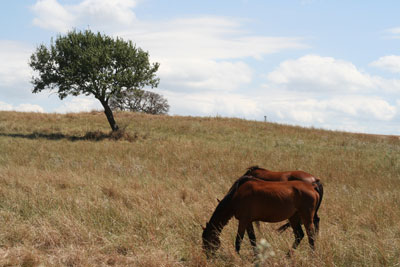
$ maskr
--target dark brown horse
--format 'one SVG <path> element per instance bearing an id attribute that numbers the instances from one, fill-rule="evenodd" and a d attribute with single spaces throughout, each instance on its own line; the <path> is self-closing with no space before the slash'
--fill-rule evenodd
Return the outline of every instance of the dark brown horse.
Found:
<path id="1" fill-rule="evenodd" d="M 257 166 L 253 166 L 248 168 L 246 173 L 243 175 L 247 176 L 251 176 L 262 179 L 268 181 L 293 181 L 297 180 L 306 182 L 317 185 L 316 189 L 320 196 L 316 211 L 313 220 L 317 234 L 319 230 L 319 223 L 320 219 L 318 216 L 317 212 L 320 206 L 323 196 L 323 186 L 319 178 L 317 178 L 311 174 L 303 171 L 291 171 L 277 172 L 271 171 Z M 285 225 L 281 226 L 278 230 L 282 232 L 287 229 L 290 225 L 290 223 L 286 223 Z"/>
<path id="2" fill-rule="evenodd" d="M 206 226 L 203 231 L 202 235 L 204 252 L 209 256 L 215 252 L 220 247 L 220 242 L 219 235 L 223 228 L 234 215 L 239 221 L 238 231 L 235 244 L 236 251 L 239 253 L 241 242 L 246 230 L 250 240 L 250 242 L 256 254 L 256 239 L 252 223 L 253 221 L 278 222 L 289 219 L 290 225 L 294 230 L 295 240 L 292 247 L 296 248 L 304 236 L 304 233 L 301 227 L 301 222 L 305 226 L 311 248 L 314 249 L 314 237 L 315 233 L 313 219 L 319 200 L 319 194 L 316 190 L 314 185 L 301 181 L 275 182 L 269 182 L 250 176 L 243 176 L 235 182 L 225 197 L 220 201 Z"/>

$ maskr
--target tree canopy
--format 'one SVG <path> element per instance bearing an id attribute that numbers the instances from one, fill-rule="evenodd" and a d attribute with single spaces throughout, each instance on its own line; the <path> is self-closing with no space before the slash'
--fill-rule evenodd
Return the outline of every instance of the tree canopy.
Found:
<path id="1" fill-rule="evenodd" d="M 45 89 L 56 90 L 59 98 L 63 99 L 69 95 L 92 95 L 101 102 L 110 125 L 113 131 L 118 130 L 109 102 L 112 97 L 119 98 L 146 87 L 158 87 L 159 79 L 155 74 L 159 67 L 159 63 L 150 63 L 148 53 L 137 47 L 130 41 L 125 41 L 120 38 L 115 38 L 88 30 L 83 32 L 74 30 L 64 35 L 60 35 L 48 46 L 40 45 L 31 56 L 29 64 L 38 75 L 32 77 L 33 93 L 38 93 Z"/>

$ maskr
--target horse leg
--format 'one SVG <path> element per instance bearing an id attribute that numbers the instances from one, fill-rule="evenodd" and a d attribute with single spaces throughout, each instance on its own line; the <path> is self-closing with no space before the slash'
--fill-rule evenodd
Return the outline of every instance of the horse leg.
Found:
<path id="1" fill-rule="evenodd" d="M 293 250 L 295 250 L 297 248 L 304 236 L 304 233 L 301 226 L 301 222 L 299 217 L 297 214 L 295 215 L 289 219 L 290 226 L 292 227 L 295 238 L 294 243 L 293 241 L 292 249 L 291 249 L 288 251 L 286 256 L 289 258 L 292 256 Z"/>
<path id="2" fill-rule="evenodd" d="M 245 230 L 246 230 L 247 224 L 244 223 L 243 220 L 239 220 L 238 230 L 235 243 L 235 248 L 237 253 L 239 254 L 241 243 L 243 239 Z"/>
<path id="3" fill-rule="evenodd" d="M 303 231 L 300 223 L 296 224 L 298 225 L 292 226 L 294 235 L 295 235 L 295 240 L 292 246 L 292 249 L 296 249 L 300 243 L 304 236 L 304 232 Z"/>
<path id="4" fill-rule="evenodd" d="M 312 220 L 306 220 L 304 223 L 306 230 L 306 231 L 308 238 L 309 244 L 312 250 L 315 250 L 315 244 L 314 246 L 315 238 L 315 228 L 313 223 Z"/>
<path id="5" fill-rule="evenodd" d="M 247 228 L 246 230 L 249 238 L 250 239 L 250 243 L 253 249 L 255 255 L 257 255 L 256 238 L 254 229 L 252 223 L 250 223 Z"/>
<path id="6" fill-rule="evenodd" d="M 300 220 L 299 220 L 298 216 L 296 216 L 289 219 L 291 227 L 292 227 L 295 238 L 295 240 L 292 246 L 292 249 L 296 249 L 300 243 L 304 236 L 304 233 L 302 229 Z"/>

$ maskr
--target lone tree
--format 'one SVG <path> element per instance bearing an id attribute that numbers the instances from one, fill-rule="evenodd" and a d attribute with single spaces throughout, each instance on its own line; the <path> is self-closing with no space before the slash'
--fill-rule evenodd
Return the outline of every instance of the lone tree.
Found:
<path id="1" fill-rule="evenodd" d="M 168 113 L 169 109 L 169 105 L 166 99 L 162 96 L 156 93 L 139 89 L 136 90 L 126 91 L 121 94 L 120 97 L 114 96 L 110 98 L 110 105 L 111 109 L 116 110 L 126 110 L 136 112 L 142 112 L 150 114 L 164 114 Z"/>
<path id="2" fill-rule="evenodd" d="M 63 99 L 69 95 L 92 95 L 101 102 L 112 131 L 117 131 L 119 127 L 115 121 L 109 102 L 112 97 L 120 99 L 146 86 L 153 88 L 158 86 L 159 80 L 155 74 L 159 67 L 159 63 L 150 64 L 148 53 L 137 47 L 131 41 L 127 42 L 119 38 L 115 39 L 99 33 L 95 34 L 89 30 L 83 32 L 74 30 L 69 32 L 64 36 L 58 35 L 54 43 L 52 39 L 50 46 L 40 45 L 32 55 L 29 64 L 39 75 L 32 77 L 33 93 L 38 93 L 45 89 L 57 91 L 59 98 Z"/>

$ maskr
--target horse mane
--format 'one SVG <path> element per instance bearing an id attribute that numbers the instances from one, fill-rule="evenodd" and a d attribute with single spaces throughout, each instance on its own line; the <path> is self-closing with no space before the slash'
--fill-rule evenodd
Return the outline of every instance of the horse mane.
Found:
<path id="1" fill-rule="evenodd" d="M 251 175 L 252 172 L 258 170 L 267 170 L 263 168 L 262 168 L 257 165 L 253 165 L 255 166 L 248 167 L 246 173 L 245 172 L 244 176 Z"/>

